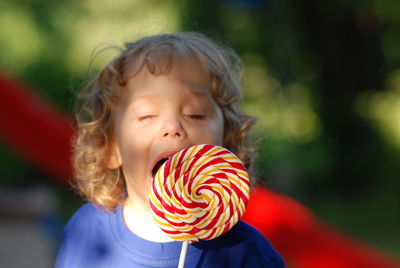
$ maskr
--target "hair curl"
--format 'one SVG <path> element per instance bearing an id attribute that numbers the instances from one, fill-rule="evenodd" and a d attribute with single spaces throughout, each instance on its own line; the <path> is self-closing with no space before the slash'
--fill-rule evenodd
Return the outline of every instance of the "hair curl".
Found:
<path id="1" fill-rule="evenodd" d="M 75 185 L 78 192 L 91 202 L 110 210 L 115 209 L 123 200 L 126 195 L 126 188 L 122 172 L 120 168 L 113 169 L 108 167 L 111 144 L 113 140 L 113 126 L 115 109 L 118 104 L 119 96 L 128 79 L 145 67 L 151 74 L 160 75 L 166 74 L 170 71 L 174 57 L 182 57 L 197 59 L 210 74 L 210 89 L 213 96 L 222 111 L 224 120 L 224 146 L 237 155 L 243 162 L 247 169 L 251 170 L 255 149 L 249 138 L 249 131 L 255 122 L 254 118 L 242 112 L 237 105 L 241 98 L 241 89 L 240 84 L 243 72 L 243 63 L 233 50 L 217 44 L 199 33 L 184 32 L 174 34 L 164 34 L 147 37 L 131 43 L 126 43 L 119 56 L 114 59 L 87 84 L 82 104 L 77 114 L 78 128 L 78 134 L 74 142 L 73 164 L 75 175 Z"/>

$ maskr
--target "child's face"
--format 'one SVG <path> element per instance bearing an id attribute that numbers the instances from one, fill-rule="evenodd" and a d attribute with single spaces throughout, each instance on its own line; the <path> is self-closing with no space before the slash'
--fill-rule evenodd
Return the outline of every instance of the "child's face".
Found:
<path id="1" fill-rule="evenodd" d="M 184 148 L 197 144 L 208 144 L 223 145 L 223 134 L 224 124 L 221 110 L 214 100 L 210 92 L 210 78 L 196 61 L 183 60 L 174 63 L 173 68 L 167 75 L 155 76 L 149 73 L 146 68 L 129 80 L 122 96 L 122 101 L 116 112 L 115 133 L 115 157 L 117 165 L 122 165 L 128 191 L 128 197 L 133 195 L 147 201 L 152 178 L 163 159 Z"/>

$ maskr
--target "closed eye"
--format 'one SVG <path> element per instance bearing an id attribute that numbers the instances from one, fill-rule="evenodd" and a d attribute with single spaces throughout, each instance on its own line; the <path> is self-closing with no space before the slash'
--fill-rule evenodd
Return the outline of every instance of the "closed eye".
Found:
<path id="1" fill-rule="evenodd" d="M 198 120 L 202 120 L 206 119 L 207 116 L 205 115 L 193 114 L 193 115 L 191 114 L 189 115 L 185 115 L 188 117 L 192 119 Z"/>
<path id="2" fill-rule="evenodd" d="M 149 115 L 139 116 L 138 119 L 140 121 L 144 121 L 155 117 L 158 115 L 151 115 L 153 114 Z"/>

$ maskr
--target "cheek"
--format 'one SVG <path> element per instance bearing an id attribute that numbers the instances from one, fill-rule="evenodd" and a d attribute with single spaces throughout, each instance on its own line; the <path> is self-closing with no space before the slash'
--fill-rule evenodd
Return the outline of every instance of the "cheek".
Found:
<path id="1" fill-rule="evenodd" d="M 134 163 L 140 159 L 142 159 L 139 156 L 145 151 L 146 135 L 142 135 L 143 131 L 138 131 L 132 127 L 125 127 L 121 129 L 121 132 L 118 136 L 119 146 L 121 153 L 122 159 L 124 162 Z"/>
<path id="2" fill-rule="evenodd" d="M 215 136 L 216 141 L 215 143 L 220 146 L 223 146 L 224 140 L 224 127 L 223 123 L 219 124 L 215 127 L 214 137 Z"/>
<path id="3" fill-rule="evenodd" d="M 224 132 L 224 126 L 222 120 L 216 120 L 211 122 L 206 126 L 204 126 L 200 127 L 198 132 L 197 133 L 197 143 L 204 143 L 213 144 L 221 146 L 223 146 Z"/>
<path id="4" fill-rule="evenodd" d="M 216 119 L 214 122 L 213 126 L 214 134 L 216 140 L 216 144 L 220 146 L 223 146 L 224 140 L 224 134 L 225 136 L 224 129 L 224 119 L 222 113 L 220 109 L 218 109 Z"/>

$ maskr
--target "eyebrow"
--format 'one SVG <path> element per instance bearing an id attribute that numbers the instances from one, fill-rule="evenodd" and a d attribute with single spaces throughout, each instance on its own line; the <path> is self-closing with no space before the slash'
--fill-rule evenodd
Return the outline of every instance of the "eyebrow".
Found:
<path id="1" fill-rule="evenodd" d="M 190 85 L 189 90 L 192 94 L 201 97 L 207 97 L 209 93 L 210 95 L 211 97 L 211 94 L 210 89 L 195 85 Z"/>
<path id="2" fill-rule="evenodd" d="M 195 96 L 193 97 L 199 98 L 203 100 L 207 100 L 207 102 L 210 98 L 213 99 L 213 98 L 210 92 L 205 91 L 207 90 L 191 88 L 189 91 L 191 95 Z M 154 94 L 146 92 L 138 96 L 133 98 L 126 103 L 127 106 L 129 106 L 133 103 L 137 101 L 141 102 L 144 101 L 152 100 L 153 98 L 158 96 L 158 94 Z"/>
<path id="3" fill-rule="evenodd" d="M 210 91 L 207 89 L 196 87 L 191 87 L 193 88 L 189 88 L 189 90 L 190 94 L 194 95 L 198 97 L 205 98 L 211 97 L 212 99 L 212 95 Z M 158 94 L 148 93 L 149 92 L 145 92 L 137 97 L 142 98 L 146 98 L 150 97 L 150 98 L 154 96 L 158 96 Z M 131 100 L 130 102 L 132 102 Z"/>

